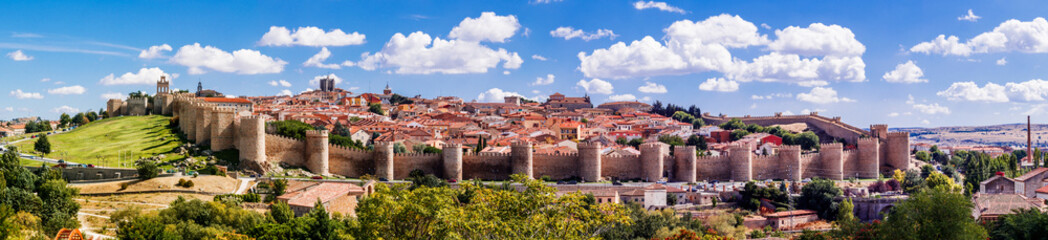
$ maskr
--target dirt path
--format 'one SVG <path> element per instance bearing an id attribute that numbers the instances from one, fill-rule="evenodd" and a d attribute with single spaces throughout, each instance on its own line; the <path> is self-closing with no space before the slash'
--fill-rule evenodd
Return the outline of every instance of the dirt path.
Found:
<path id="1" fill-rule="evenodd" d="M 91 227 L 90 222 L 85 219 L 88 217 L 96 217 L 100 218 L 109 219 L 109 216 L 104 216 L 93 214 L 88 213 L 78 212 L 78 220 L 81 225 L 80 230 L 86 235 L 95 239 L 116 239 L 115 237 L 101 234 L 94 231 L 95 228 Z"/>

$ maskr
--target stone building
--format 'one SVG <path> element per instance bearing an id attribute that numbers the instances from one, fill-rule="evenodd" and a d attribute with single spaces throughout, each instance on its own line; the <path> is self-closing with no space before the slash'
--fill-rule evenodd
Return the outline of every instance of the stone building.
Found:
<path id="1" fill-rule="evenodd" d="M 339 213 L 348 216 L 355 216 L 355 210 L 360 198 L 364 197 L 374 192 L 374 181 L 370 181 L 362 187 L 352 183 L 340 182 L 295 182 L 293 188 L 289 188 L 285 194 L 277 197 L 277 200 L 287 203 L 296 216 L 301 216 L 313 210 L 318 201 L 324 206 L 326 211 L 330 213 Z"/>
<path id="2" fill-rule="evenodd" d="M 550 95 L 548 101 L 543 105 L 553 108 L 564 108 L 568 111 L 574 111 L 575 109 L 590 108 L 594 108 L 588 96 L 580 97 L 565 97 L 565 95 L 559 93 L 555 93 Z"/>

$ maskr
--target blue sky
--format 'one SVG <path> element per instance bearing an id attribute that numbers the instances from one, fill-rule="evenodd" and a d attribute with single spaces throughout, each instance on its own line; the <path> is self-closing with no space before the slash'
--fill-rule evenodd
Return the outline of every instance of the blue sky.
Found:
<path id="1" fill-rule="evenodd" d="M 1048 5 L 1034 1 L 801 1 L 591 1 L 567 0 L 543 2 L 527 1 L 302 1 L 216 2 L 192 1 L 97 2 L 7 2 L 0 4 L 0 82 L 0 119 L 36 114 L 51 119 L 61 112 L 103 108 L 106 96 L 141 90 L 153 93 L 156 75 L 174 76 L 173 88 L 193 89 L 199 79 L 207 87 L 232 95 L 272 95 L 303 92 L 317 76 L 331 73 L 343 80 L 337 86 L 355 92 L 379 91 L 388 82 L 398 94 L 431 97 L 447 94 L 486 102 L 511 93 L 539 99 L 554 92 L 576 95 L 589 94 L 597 103 L 616 100 L 660 101 L 684 105 L 696 104 L 705 111 L 735 115 L 770 115 L 778 111 L 796 114 L 814 111 L 860 126 L 884 122 L 894 127 L 998 124 L 1020 122 L 1025 114 L 1048 120 L 1048 80 L 1048 72 L 1041 63 L 1048 61 Z"/>

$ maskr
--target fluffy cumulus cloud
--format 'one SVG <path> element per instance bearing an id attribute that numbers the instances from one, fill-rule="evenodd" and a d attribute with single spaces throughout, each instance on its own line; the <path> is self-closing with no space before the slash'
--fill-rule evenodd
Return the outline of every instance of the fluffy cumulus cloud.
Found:
<path id="1" fill-rule="evenodd" d="M 712 71 L 724 73 L 726 79 L 741 82 L 757 81 L 766 82 L 784 82 L 807 86 L 824 86 L 830 81 L 843 81 L 858 82 L 865 81 L 865 64 L 861 56 L 865 50 L 865 46 L 857 40 L 850 29 L 836 25 L 812 24 L 807 27 L 792 26 L 775 32 L 778 39 L 771 41 L 767 36 L 759 34 L 757 26 L 737 16 L 723 14 L 695 22 L 688 20 L 677 21 L 664 30 L 666 35 L 661 42 L 650 36 L 629 43 L 619 42 L 607 48 L 594 50 L 590 53 L 580 52 L 578 56 L 581 62 L 579 68 L 587 77 L 612 78 L 626 78 L 692 74 Z M 752 46 L 766 46 L 769 53 L 749 61 L 734 58 L 728 49 L 745 48 Z"/>
<path id="2" fill-rule="evenodd" d="M 837 91 L 831 88 L 818 87 L 814 87 L 810 92 L 806 93 L 801 93 L 797 94 L 797 99 L 801 101 L 809 102 L 819 104 L 826 104 L 842 102 L 853 102 L 855 100 L 844 97 L 839 97 Z"/>
<path id="3" fill-rule="evenodd" d="M 38 93 L 28 92 L 24 92 L 20 89 L 16 89 L 16 90 L 10 92 L 10 96 L 14 97 L 18 99 L 41 99 L 43 98 L 42 94 Z"/>
<path id="4" fill-rule="evenodd" d="M 1005 92 L 1004 86 L 992 83 L 988 83 L 982 87 L 979 87 L 975 82 L 955 82 L 947 89 L 936 93 L 939 96 L 944 97 L 951 101 L 962 101 L 985 102 L 1008 102 L 1009 100 Z"/>
<path id="5" fill-rule="evenodd" d="M 16 50 L 16 51 L 8 53 L 7 56 L 11 59 L 15 61 L 27 61 L 32 60 L 35 58 L 34 57 L 26 55 L 22 50 Z"/>
<path id="6" fill-rule="evenodd" d="M 537 77 L 535 82 L 534 82 L 530 84 L 534 86 L 539 85 L 548 85 L 554 83 L 555 77 L 553 74 L 548 74 L 545 78 L 541 77 Z"/>
<path id="7" fill-rule="evenodd" d="M 335 85 L 338 85 L 342 83 L 343 79 L 338 76 L 334 74 L 329 74 L 327 75 L 322 75 L 316 76 L 312 79 L 309 81 L 309 85 L 313 87 L 319 88 L 320 84 L 320 80 L 326 78 L 331 78 L 335 80 Z"/>
<path id="8" fill-rule="evenodd" d="M 768 48 L 774 51 L 791 54 L 796 54 L 808 56 L 857 56 L 865 53 L 865 46 L 856 39 L 854 34 L 850 29 L 837 25 L 825 25 L 821 23 L 812 23 L 807 28 L 791 26 L 781 30 L 776 30 L 775 35 L 779 38 L 769 44 Z"/>
<path id="9" fill-rule="evenodd" d="M 264 46 L 291 46 L 295 45 L 316 47 L 321 46 L 337 46 L 360 45 L 365 43 L 366 35 L 355 32 L 347 34 L 340 29 L 336 29 L 326 32 L 322 29 L 312 26 L 304 27 L 300 27 L 293 32 L 284 27 L 271 26 L 269 31 L 263 35 L 258 44 Z"/>
<path id="10" fill-rule="evenodd" d="M 883 79 L 888 82 L 897 83 L 916 83 L 927 82 L 927 79 L 922 79 L 923 75 L 923 71 L 912 61 L 907 61 L 906 63 L 898 64 L 894 70 L 888 72 L 883 75 Z"/>
<path id="11" fill-rule="evenodd" d="M 660 85 L 652 82 L 645 82 L 645 85 L 639 87 L 637 91 L 644 93 L 652 93 L 659 94 L 666 93 L 667 91 L 666 87 L 664 85 Z"/>
<path id="12" fill-rule="evenodd" d="M 488 90 L 479 94 L 477 100 L 481 102 L 503 102 L 505 97 L 512 96 L 518 96 L 524 98 L 524 96 L 516 92 L 505 91 L 501 89 L 497 88 L 492 88 Z"/>
<path id="13" fill-rule="evenodd" d="M 293 96 L 294 94 L 290 90 L 286 89 L 283 90 L 276 95 L 278 96 Z"/>
<path id="14" fill-rule="evenodd" d="M 594 78 L 589 81 L 584 80 L 580 80 L 576 85 L 583 88 L 586 93 L 593 94 L 613 94 L 613 85 L 609 82 Z"/>
<path id="15" fill-rule="evenodd" d="M 677 13 L 684 14 L 687 12 L 679 7 L 672 6 L 664 2 L 648 1 L 638 1 L 633 3 L 634 8 L 638 10 L 651 9 L 657 9 L 661 11 Z"/>
<path id="16" fill-rule="evenodd" d="M 118 77 L 114 74 L 110 74 L 102 78 L 99 83 L 103 85 L 133 85 L 137 84 L 146 85 L 153 85 L 159 80 L 161 76 L 168 76 L 169 81 L 174 78 L 172 77 L 159 68 L 153 67 L 155 68 L 142 68 L 136 73 L 128 72 Z"/>
<path id="17" fill-rule="evenodd" d="M 100 95 L 101 98 L 104 99 L 108 100 L 109 99 L 120 99 L 124 98 L 125 95 L 121 93 L 115 92 L 108 92 Z"/>
<path id="18" fill-rule="evenodd" d="M 911 52 L 946 55 L 965 56 L 975 53 L 1019 52 L 1024 53 L 1048 53 L 1048 20 L 1038 17 L 1031 21 L 1025 22 L 1014 19 L 1008 20 L 1002 23 L 989 32 L 982 33 L 964 42 L 960 42 L 956 36 L 950 36 L 940 35 L 932 41 L 920 43 L 910 48 Z"/>
<path id="19" fill-rule="evenodd" d="M 174 50 L 171 46 L 167 44 L 163 44 L 161 45 L 152 46 L 149 48 L 141 51 L 138 57 L 144 59 L 151 59 L 164 57 L 163 52 L 168 52 Z"/>
<path id="20" fill-rule="evenodd" d="M 913 104 L 913 108 L 918 111 L 922 113 L 931 115 L 938 114 L 950 114 L 949 108 L 942 106 L 937 103 L 931 104 Z"/>
<path id="21" fill-rule="evenodd" d="M 977 20 L 983 18 L 980 16 L 978 16 L 974 14 L 972 9 L 968 9 L 967 14 L 959 17 L 957 19 L 960 21 L 965 21 L 976 22 Z"/>
<path id="22" fill-rule="evenodd" d="M 286 87 L 291 87 L 291 83 L 285 80 L 275 80 L 269 82 L 269 85 L 273 86 Z"/>
<path id="23" fill-rule="evenodd" d="M 512 37 L 521 26 L 514 15 L 503 16 L 499 16 L 492 12 L 483 12 L 479 18 L 472 18 L 468 17 L 461 21 L 460 24 L 452 29 L 447 37 L 464 41 L 477 42 L 486 41 L 504 43 L 508 38 Z"/>
<path id="24" fill-rule="evenodd" d="M 729 80 L 722 78 L 709 78 L 704 82 L 699 85 L 699 89 L 705 91 L 730 92 L 736 92 L 739 88 L 739 83 L 735 81 Z"/>
<path id="25" fill-rule="evenodd" d="M 638 99 L 633 95 L 631 94 L 621 94 L 619 95 L 613 95 L 609 96 L 608 100 L 611 101 L 633 101 Z"/>
<path id="26" fill-rule="evenodd" d="M 445 40 L 438 38 L 433 38 L 422 32 L 414 32 L 407 36 L 397 32 L 379 52 L 373 54 L 369 53 L 363 53 L 361 61 L 356 64 L 363 69 L 370 70 L 387 67 L 396 68 L 395 72 L 399 74 L 429 74 L 436 73 L 451 74 L 486 73 L 489 69 L 497 67 L 501 62 L 504 69 L 518 69 L 523 62 L 519 54 L 502 49 L 494 50 L 476 42 L 453 40 Z"/>
<path id="27" fill-rule="evenodd" d="M 55 95 L 77 95 L 82 94 L 86 92 L 86 88 L 82 86 L 78 85 L 73 85 L 75 86 L 69 86 L 51 89 L 50 88 L 47 92 L 50 94 Z"/>
<path id="28" fill-rule="evenodd" d="M 613 39 L 618 37 L 612 30 L 606 29 L 599 29 L 594 32 L 585 32 L 579 29 L 575 29 L 571 27 L 558 27 L 558 28 L 550 32 L 551 36 L 556 37 L 562 38 L 568 40 L 575 38 L 579 38 L 585 41 L 588 41 L 608 37 L 606 38 Z"/>
<path id="29" fill-rule="evenodd" d="M 282 72 L 287 62 L 280 59 L 267 56 L 255 50 L 243 49 L 237 50 L 231 53 L 215 47 L 211 46 L 202 47 L 198 42 L 191 45 L 186 45 L 180 48 L 170 60 L 171 62 L 188 67 L 189 67 L 188 74 L 201 74 L 205 73 L 205 68 L 221 72 L 241 74 L 261 74 L 278 73 Z"/>
<path id="30" fill-rule="evenodd" d="M 342 67 L 337 64 L 325 64 L 324 62 L 331 56 L 331 52 L 324 46 L 319 52 L 308 59 L 302 65 L 308 67 L 313 67 L 331 69 L 339 69 Z"/>
<path id="31" fill-rule="evenodd" d="M 531 56 L 532 59 L 541 61 L 545 61 L 549 60 L 545 57 L 540 55 L 535 54 Z"/>
<path id="32" fill-rule="evenodd" d="M 63 105 L 63 106 L 52 109 L 52 112 L 57 113 L 64 113 L 71 114 L 80 112 L 81 111 L 77 108 L 75 108 L 65 105 Z"/>
<path id="33" fill-rule="evenodd" d="M 1001 57 L 1003 58 L 996 60 L 996 65 L 1003 66 L 1007 64 L 1007 61 L 1005 57 Z"/>

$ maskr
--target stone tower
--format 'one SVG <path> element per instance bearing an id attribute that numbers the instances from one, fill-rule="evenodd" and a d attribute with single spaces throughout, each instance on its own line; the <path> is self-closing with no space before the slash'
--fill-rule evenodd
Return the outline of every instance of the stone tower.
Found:
<path id="1" fill-rule="evenodd" d="M 240 118 L 239 127 L 237 131 L 237 141 L 241 166 L 247 166 L 247 168 L 255 170 L 261 173 L 268 171 L 268 164 L 266 155 L 265 130 L 265 122 L 264 118 L 257 116 L 248 116 Z"/>
<path id="2" fill-rule="evenodd" d="M 211 140 L 211 149 L 214 151 L 219 151 L 234 148 L 235 133 L 234 122 L 235 115 L 233 108 L 220 107 L 216 107 L 212 113 L 211 132 L 210 138 Z"/>
<path id="3" fill-rule="evenodd" d="M 170 81 L 166 79 L 166 76 L 161 76 L 157 83 L 157 87 L 156 94 L 158 95 L 162 93 L 170 93 L 169 84 L 170 86 Z"/>
<path id="4" fill-rule="evenodd" d="M 674 155 L 676 171 L 675 175 L 676 177 L 675 181 L 690 182 L 696 182 L 697 178 L 696 174 L 697 161 L 696 150 L 695 146 L 674 146 Z"/>
<path id="5" fill-rule="evenodd" d="M 376 171 L 375 176 L 379 178 L 384 178 L 390 180 L 392 180 L 394 176 L 394 142 L 375 142 L 374 145 L 373 159 L 375 164 L 375 169 Z"/>
<path id="6" fill-rule="evenodd" d="M 327 130 L 311 130 L 306 132 L 306 142 L 307 168 L 311 170 L 311 172 L 322 175 L 329 175 L 329 134 Z"/>
<path id="7" fill-rule="evenodd" d="M 521 142 L 516 142 L 511 144 L 511 159 L 512 173 L 517 174 L 522 174 L 526 176 L 530 179 L 533 178 L 533 157 L 532 144 L 529 142 L 523 141 Z"/>
<path id="8" fill-rule="evenodd" d="M 787 180 L 794 181 L 802 181 L 803 167 L 801 160 L 801 147 L 798 145 L 783 145 L 778 148 L 778 153 L 780 164 L 786 171 L 782 177 Z"/>
<path id="9" fill-rule="evenodd" d="M 462 144 L 445 144 L 442 151 L 443 158 L 444 174 L 444 178 L 451 180 L 462 181 L 462 172 L 463 157 Z"/>
<path id="10" fill-rule="evenodd" d="M 752 180 L 752 162 L 753 154 L 748 145 L 740 144 L 734 144 L 729 147 L 729 156 L 731 163 L 731 180 L 744 182 Z"/>
<path id="11" fill-rule="evenodd" d="M 663 159 L 668 153 L 665 152 L 665 143 L 658 142 L 642 143 L 640 151 L 641 151 L 640 158 L 642 166 L 641 167 L 641 178 L 646 181 L 652 182 L 661 181 L 663 176 L 664 164 Z"/>
<path id="12" fill-rule="evenodd" d="M 822 144 L 820 150 L 820 157 L 822 169 L 819 171 L 820 175 L 832 180 L 843 180 L 843 161 L 844 163 L 843 154 L 843 145 L 840 143 L 829 143 L 825 144 Z"/>
<path id="13" fill-rule="evenodd" d="M 880 177 L 879 173 L 880 163 L 880 149 L 879 140 L 875 138 L 860 138 L 858 141 L 858 146 L 859 159 L 858 163 L 859 165 L 857 169 L 860 169 L 859 176 L 861 178 L 876 178 Z"/>
<path id="14" fill-rule="evenodd" d="M 594 182 L 602 180 L 601 163 L 602 159 L 601 152 L 602 147 L 601 143 L 597 142 L 591 143 L 581 142 L 578 144 L 579 158 L 579 174 L 583 181 Z"/>
<path id="15" fill-rule="evenodd" d="M 887 153 L 885 157 L 888 164 L 895 168 L 905 170 L 909 168 L 910 157 L 909 144 L 909 133 L 905 132 L 892 132 L 887 134 L 887 139 L 886 143 L 887 147 L 886 151 Z"/>
<path id="16" fill-rule="evenodd" d="M 201 104 L 196 108 L 198 109 L 197 116 L 198 121 L 195 123 L 199 126 L 196 129 L 196 134 L 195 143 L 199 145 L 206 145 L 210 144 L 211 128 L 211 116 L 213 112 L 213 107 L 209 104 Z"/>

